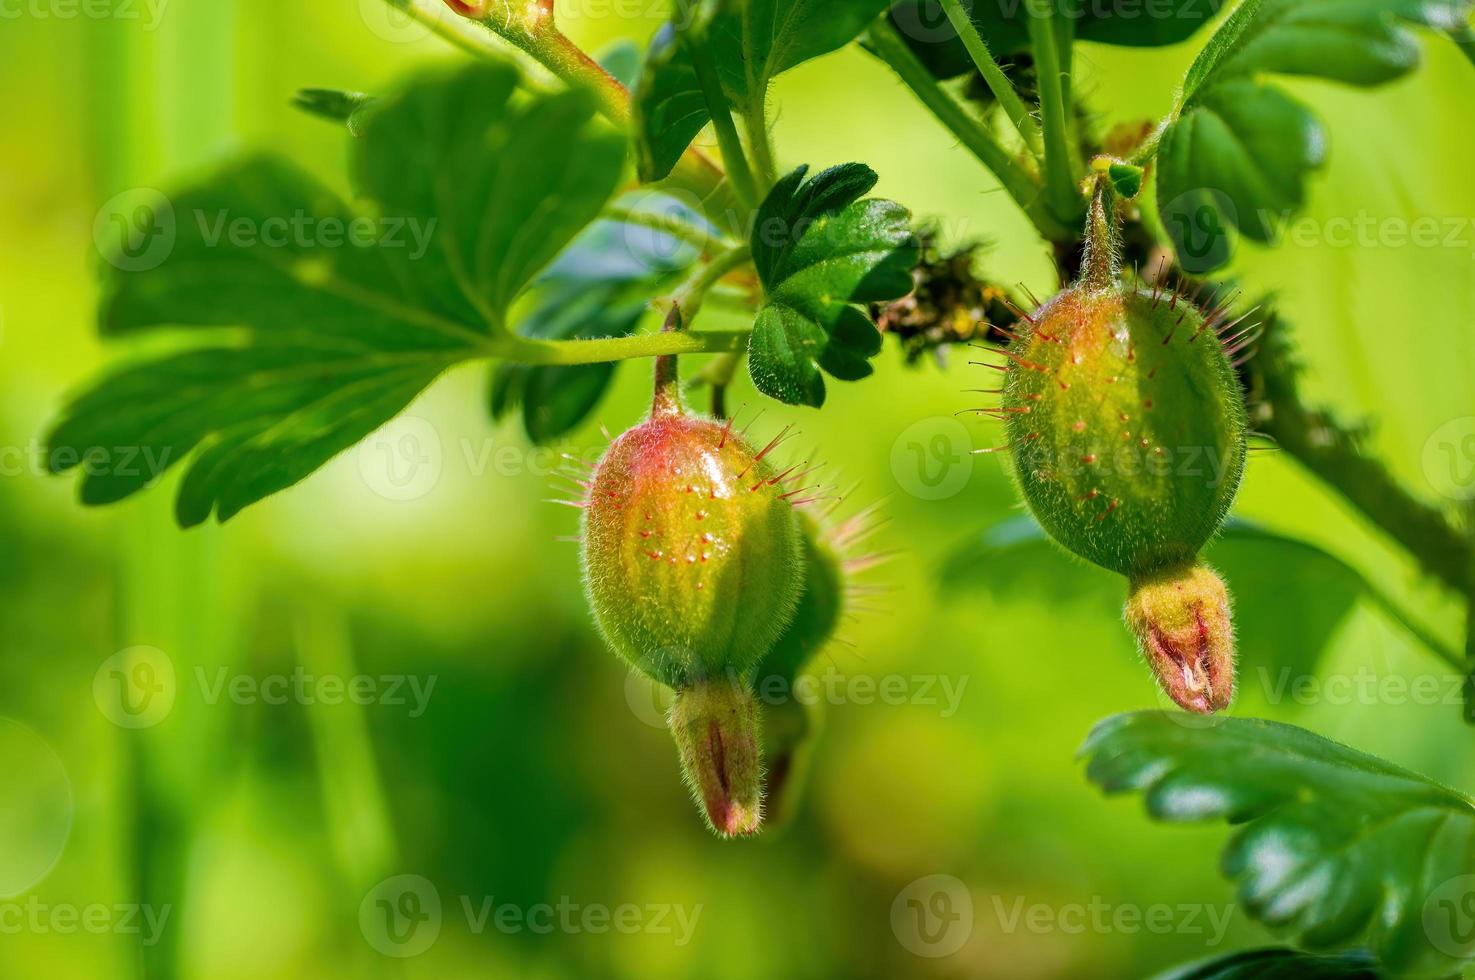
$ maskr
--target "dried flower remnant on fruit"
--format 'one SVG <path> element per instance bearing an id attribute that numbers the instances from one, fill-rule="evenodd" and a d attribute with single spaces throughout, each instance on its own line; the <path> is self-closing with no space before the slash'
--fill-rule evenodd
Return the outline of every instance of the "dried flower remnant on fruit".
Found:
<path id="1" fill-rule="evenodd" d="M 714 678 L 677 691 L 670 711 L 669 726 L 676 741 L 686 781 L 713 829 L 723 837 L 755 834 L 761 826 L 763 796 L 758 704 L 746 681 L 739 678 Z"/>
<path id="2" fill-rule="evenodd" d="M 1206 714 L 1225 708 L 1232 698 L 1234 681 L 1234 638 L 1229 596 L 1221 579 L 1209 567 L 1199 564 L 1163 570 L 1131 581 L 1125 616 L 1162 688 L 1177 704 L 1189 711 Z"/>

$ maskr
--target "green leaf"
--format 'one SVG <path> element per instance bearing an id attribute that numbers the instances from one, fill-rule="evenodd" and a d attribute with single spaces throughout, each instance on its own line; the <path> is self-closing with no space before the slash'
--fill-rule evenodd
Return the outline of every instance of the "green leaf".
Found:
<path id="1" fill-rule="evenodd" d="M 1421 776 L 1293 726 L 1246 718 L 1195 719 L 1176 713 L 1152 711 L 1118 715 L 1099 723 L 1083 745 L 1088 778 L 1108 794 L 1142 791 L 1150 817 L 1173 822 L 1224 820 L 1240 827 L 1225 849 L 1220 867 L 1238 886 L 1238 900 L 1250 916 L 1312 951 L 1363 945 L 1397 975 L 1448 975 L 1475 953 L 1466 904 L 1475 896 L 1475 806 L 1464 796 Z"/>
<path id="2" fill-rule="evenodd" d="M 831 167 L 805 182 L 806 167 L 800 167 L 779 181 L 758 209 L 751 237 L 753 260 L 766 295 L 749 341 L 750 375 L 759 390 L 788 404 L 822 405 L 826 393 L 820 369 L 842 380 L 857 380 L 871 374 L 869 359 L 879 352 L 882 338 L 867 313 L 854 304 L 895 299 L 912 289 L 911 269 L 919 255 L 906 210 L 892 201 L 860 198 L 877 182 L 875 173 L 860 163 Z"/>
<path id="3" fill-rule="evenodd" d="M 633 332 L 648 307 L 648 300 L 673 284 L 677 273 L 698 257 L 693 247 L 649 228 L 602 220 L 585 231 L 534 284 L 535 304 L 521 321 L 516 332 L 525 337 L 556 340 L 627 336 Z M 576 427 L 593 411 L 614 378 L 617 365 L 611 362 L 582 365 L 531 365 L 506 362 L 496 365 L 491 376 L 489 403 L 492 416 L 500 420 L 521 404 L 524 430 L 534 443 L 548 443 Z"/>
<path id="4" fill-rule="evenodd" d="M 1158 975 L 1154 980 L 1377 980 L 1384 975 L 1378 971 L 1376 962 L 1366 951 L 1358 950 L 1337 954 L 1314 954 L 1286 948 L 1267 948 L 1233 953 L 1171 970 Z"/>
<path id="5" fill-rule="evenodd" d="M 1144 173 L 1143 168 L 1132 164 L 1117 162 L 1112 162 L 1108 168 L 1108 176 L 1116 193 L 1121 197 L 1129 200 L 1136 197 L 1141 189 Z"/>
<path id="6" fill-rule="evenodd" d="M 1201 274 L 1224 264 L 1231 254 L 1235 229 L 1256 241 L 1271 241 L 1283 217 L 1302 206 L 1307 176 L 1324 162 L 1326 137 L 1319 122 L 1305 106 L 1262 79 L 1271 74 L 1309 76 L 1360 86 L 1377 86 L 1407 74 L 1419 65 L 1420 49 L 1407 24 L 1446 27 L 1468 17 L 1471 3 L 1460 0 L 1244 0 L 1214 34 L 1188 70 L 1177 107 L 1159 142 L 1158 198 L 1161 217 L 1186 269 Z"/>
<path id="7" fill-rule="evenodd" d="M 1278 675 L 1309 676 L 1334 633 L 1368 587 L 1362 576 L 1344 562 L 1305 542 L 1284 536 L 1233 518 L 1206 550 L 1205 560 L 1223 574 L 1235 603 L 1240 675 L 1249 680 L 1264 670 L 1272 683 Z M 1052 542 L 1032 518 L 1021 516 L 998 522 L 956 549 L 946 560 L 941 571 L 941 585 L 947 595 L 980 588 L 1003 600 L 1039 599 L 1055 603 L 1088 601 L 1100 607 L 1102 617 L 1118 618 L 1125 593 L 1124 580 L 1074 558 Z"/>
<path id="8" fill-rule="evenodd" d="M 803 62 L 844 47 L 887 7 L 887 0 L 705 0 L 694 5 L 678 4 L 672 21 L 662 26 L 653 37 L 632 96 L 638 172 L 643 183 L 664 178 L 711 117 L 682 34 L 688 32 L 703 38 L 712 57 L 714 68 L 732 108 L 741 113 L 764 92 L 771 79 Z"/>
<path id="9" fill-rule="evenodd" d="M 375 103 L 353 148 L 372 208 L 352 208 L 295 166 L 269 157 L 249 157 L 167 200 L 144 201 L 114 222 L 119 237 L 107 260 L 99 329 L 111 337 L 182 326 L 182 350 L 115 369 L 71 402 L 50 435 L 50 468 L 57 473 L 79 467 L 82 502 L 101 505 L 126 498 L 197 452 L 179 490 L 177 517 L 187 527 L 216 514 L 222 522 L 257 500 L 292 485 L 393 417 L 449 365 L 498 352 L 506 310 L 524 284 L 596 214 L 620 177 L 624 143 L 617 134 L 595 127 L 592 99 L 586 95 L 513 96 L 517 74 L 508 67 L 487 65 L 424 77 L 397 95 Z"/>
<path id="10" fill-rule="evenodd" d="M 1209 22 L 1223 5 L 1225 0 L 1173 0 L 1171 6 L 1155 3 L 1149 16 L 1142 5 L 1088 3 L 1073 10 L 1077 39 L 1127 47 L 1154 47 L 1180 43 Z M 977 70 L 962 43 L 935 0 L 900 0 L 891 7 L 889 17 L 910 48 L 938 78 L 951 78 Z M 965 6 L 976 29 L 995 56 L 1009 56 L 1026 52 L 1031 48 L 1023 0 L 976 0 Z"/>
<path id="11" fill-rule="evenodd" d="M 652 38 L 632 94 L 632 107 L 638 177 L 643 182 L 653 182 L 667 176 L 701 130 L 712 120 L 693 65 L 672 24 L 662 26 Z"/>
<path id="12" fill-rule="evenodd" d="M 1233 79 L 1206 89 L 1162 135 L 1158 153 L 1158 189 L 1161 218 L 1191 271 L 1204 271 L 1220 263 L 1212 261 L 1224 247 L 1224 241 L 1214 235 L 1215 219 L 1228 222 L 1256 241 L 1270 241 L 1281 218 L 1303 204 L 1305 176 L 1324 163 L 1325 137 L 1321 125 L 1309 109 L 1277 88 L 1248 79 Z"/>
<path id="13" fill-rule="evenodd" d="M 718 48 L 718 68 L 724 84 L 739 105 L 757 94 L 772 78 L 804 62 L 836 50 L 853 41 L 861 31 L 887 9 L 889 0 L 747 0 L 743 4 L 729 1 L 712 25 L 713 44 Z M 745 71 L 734 71 L 740 64 Z"/>
<path id="14" fill-rule="evenodd" d="M 433 288 L 444 297 L 444 312 L 479 316 L 494 333 L 505 329 L 505 314 L 517 294 L 600 210 L 618 183 L 625 152 L 623 137 L 597 121 L 594 96 L 580 89 L 526 100 L 511 100 L 519 77 L 502 65 L 488 65 L 426 78 L 371 112 L 355 163 L 360 190 L 376 201 L 385 216 L 437 223 L 431 244 Z"/>

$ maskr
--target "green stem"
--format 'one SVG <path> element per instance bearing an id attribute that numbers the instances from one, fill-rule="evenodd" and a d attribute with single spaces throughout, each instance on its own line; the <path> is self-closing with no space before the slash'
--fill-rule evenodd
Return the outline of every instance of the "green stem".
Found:
<path id="1" fill-rule="evenodd" d="M 1055 20 L 1057 16 L 1053 0 L 1026 0 L 1028 28 L 1037 68 L 1045 154 L 1045 194 L 1057 218 L 1072 224 L 1081 212 L 1081 199 L 1077 189 L 1069 143 L 1068 107 Z"/>
<path id="2" fill-rule="evenodd" d="M 1066 145 L 1072 173 L 1083 173 L 1085 169 L 1080 136 L 1078 115 L 1075 110 L 1073 78 L 1073 58 L 1076 29 L 1075 14 L 1063 13 L 1054 19 L 1056 47 L 1059 63 L 1063 102 L 1065 107 Z"/>
<path id="3" fill-rule="evenodd" d="M 719 148 L 733 188 L 741 203 L 749 209 L 756 207 L 758 199 L 756 186 L 724 92 L 708 49 L 703 40 L 689 31 L 680 35 L 690 56 L 718 141 Z"/>
<path id="4" fill-rule="evenodd" d="M 610 205 L 605 207 L 601 213 L 602 218 L 622 223 L 641 226 L 667 234 L 693 245 L 707 255 L 716 254 L 731 246 L 728 241 L 672 214 L 638 210 L 619 205 Z"/>
<path id="5" fill-rule="evenodd" d="M 587 340 L 551 341 L 520 338 L 506 348 L 499 356 L 525 364 L 560 365 L 577 365 L 676 354 L 722 353 L 743 350 L 751 330 L 744 329 L 729 331 L 679 332 L 647 334 Z"/>
<path id="6" fill-rule="evenodd" d="M 982 125 L 958 99 L 943 89 L 928 70 L 897 34 L 893 26 L 882 19 L 868 28 L 872 51 L 894 71 L 923 104 L 967 149 L 998 177 L 1001 184 L 1031 220 L 1042 235 L 1050 241 L 1073 241 L 1080 231 L 1063 223 L 1044 205 L 1038 180 L 1023 168 L 1020 164 L 988 129 Z"/>
<path id="7" fill-rule="evenodd" d="M 1097 174 L 1094 191 L 1088 213 L 1082 268 L 1086 283 L 1092 290 L 1109 290 L 1117 287 L 1120 271 L 1120 258 L 1119 237 L 1115 212 L 1115 196 L 1109 176 L 1105 172 Z"/>
<path id="8" fill-rule="evenodd" d="M 777 178 L 777 173 L 767 120 L 766 106 L 767 102 L 767 84 L 765 80 L 749 100 L 744 112 L 744 124 L 758 174 L 760 195 L 764 197 Z"/>
<path id="9" fill-rule="evenodd" d="M 959 0 L 941 0 L 944 11 L 990 90 L 1032 153 L 1038 158 L 1041 150 L 1041 138 L 1038 126 L 1012 84 L 992 56 L 991 52 Z"/>
<path id="10" fill-rule="evenodd" d="M 429 28 L 432 32 L 467 53 L 496 60 L 504 59 L 507 53 L 496 37 L 513 45 L 570 86 L 587 88 L 595 94 L 601 114 L 619 127 L 629 128 L 631 116 L 628 91 L 596 62 L 555 27 L 550 16 L 540 14 L 528 20 L 500 13 L 479 21 L 452 15 L 440 0 L 385 0 L 389 5 Z M 724 175 L 720 167 L 695 148 L 689 148 L 667 179 L 671 185 L 693 192 L 704 200 L 720 196 Z"/>

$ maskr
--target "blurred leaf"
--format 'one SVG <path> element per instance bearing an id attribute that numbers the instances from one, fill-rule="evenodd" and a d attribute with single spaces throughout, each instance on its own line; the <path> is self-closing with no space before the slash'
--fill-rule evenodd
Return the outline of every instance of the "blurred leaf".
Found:
<path id="1" fill-rule="evenodd" d="M 881 350 L 881 336 L 867 313 L 854 304 L 895 299 L 912 290 L 911 268 L 917 260 L 917 243 L 909 228 L 909 213 L 897 203 L 878 199 L 858 200 L 876 183 L 876 174 L 861 163 L 831 167 L 805 182 L 806 166 L 780 179 L 758 210 L 751 237 L 753 259 L 767 300 L 756 318 L 749 346 L 750 374 L 759 390 L 788 404 L 822 405 L 825 391 L 820 369 L 842 380 L 857 380 L 872 373 L 868 360 Z"/>
<path id="2" fill-rule="evenodd" d="M 311 115 L 337 122 L 344 122 L 352 135 L 360 136 L 362 112 L 374 101 L 373 97 L 363 93 L 319 88 L 305 88 L 298 91 L 291 102 L 293 106 Z"/>
<path id="3" fill-rule="evenodd" d="M 486 65 L 422 78 L 394 98 L 376 102 L 354 147 L 364 186 L 378 205 L 374 214 L 356 211 L 290 164 L 262 156 L 245 159 L 169 200 L 151 201 L 118 220 L 119 239 L 110 253 L 99 326 L 106 335 L 126 335 L 169 326 L 187 326 L 188 349 L 114 371 L 71 402 L 50 436 L 49 467 L 56 473 L 80 466 L 82 502 L 98 505 L 126 498 L 199 449 L 180 490 L 176 512 L 182 526 L 201 523 L 214 511 L 222 522 L 257 500 L 292 485 L 393 417 L 446 368 L 468 358 L 495 353 L 507 308 L 524 285 L 604 204 L 623 168 L 623 142 L 617 134 L 593 127 L 593 98 L 580 92 L 511 100 L 517 75 L 510 67 Z"/>
<path id="4" fill-rule="evenodd" d="M 1156 47 L 1182 42 L 1215 17 L 1225 0 L 1176 0 L 1169 10 L 1158 4 L 1148 16 L 1140 6 L 1088 3 L 1074 11 L 1078 39 L 1125 47 Z M 889 17 L 909 46 L 935 76 L 949 79 L 977 69 L 936 0 L 901 0 L 892 6 Z M 973 24 L 996 57 L 1025 53 L 1030 49 L 1025 6 L 1015 0 L 976 0 L 966 6 Z"/>
<path id="5" fill-rule="evenodd" d="M 1228 954 L 1206 961 L 1174 969 L 1156 976 L 1153 980 L 1379 980 L 1383 975 L 1377 969 L 1377 962 L 1363 950 L 1330 955 L 1309 953 L 1286 948 L 1267 948 Z"/>
<path id="6" fill-rule="evenodd" d="M 1306 177 L 1324 162 L 1327 139 L 1319 121 L 1303 104 L 1261 80 L 1266 73 L 1311 76 L 1361 86 L 1376 86 L 1407 74 L 1419 65 L 1420 51 L 1407 23 L 1447 27 L 1468 18 L 1471 5 L 1467 0 L 1245 0 L 1215 33 L 1187 71 L 1177 110 L 1162 134 L 1158 151 L 1158 199 L 1163 222 L 1186 269 L 1202 274 L 1228 261 L 1233 227 L 1256 241 L 1271 241 L 1281 218 L 1300 208 L 1304 198 Z"/>
<path id="7" fill-rule="evenodd" d="M 1336 629 L 1368 587 L 1362 576 L 1344 562 L 1305 542 L 1280 535 L 1234 518 L 1206 549 L 1205 559 L 1222 573 L 1233 597 L 1240 667 L 1289 668 L 1292 674 L 1310 674 Z M 1124 580 L 1076 558 L 1054 543 L 1031 517 L 1020 516 L 997 523 L 953 551 L 944 562 L 940 581 L 945 592 L 979 587 L 1004 599 L 1038 598 L 1061 604 L 1088 598 L 1102 607 L 1103 614 L 1118 615 L 1125 592 Z"/>
<path id="8" fill-rule="evenodd" d="M 712 119 L 682 34 L 700 37 L 711 55 L 714 68 L 731 107 L 741 113 L 762 96 L 772 78 L 808 60 L 839 49 L 850 42 L 887 7 L 887 0 L 703 0 L 677 5 L 672 20 L 660 28 L 651 41 L 632 95 L 639 177 L 644 183 L 665 177 L 696 136 Z"/>
<path id="9" fill-rule="evenodd" d="M 639 76 L 642 60 L 641 48 L 631 40 L 622 38 L 611 43 L 597 54 L 596 61 L 613 77 L 627 88 L 634 87 Z"/>
<path id="10" fill-rule="evenodd" d="M 1389 969 L 1401 974 L 1448 975 L 1475 953 L 1475 936 L 1439 932 L 1443 900 L 1464 917 L 1458 903 L 1470 895 L 1469 876 L 1475 868 L 1475 808 L 1467 798 L 1426 778 L 1298 728 L 1265 720 L 1225 717 L 1203 719 L 1150 710 L 1114 716 L 1098 724 L 1082 747 L 1088 778 L 1108 794 L 1142 791 L 1150 817 L 1173 822 L 1224 820 L 1240 826 L 1223 854 L 1222 871 L 1238 885 L 1238 900 L 1250 916 L 1312 950 L 1365 945 Z"/>

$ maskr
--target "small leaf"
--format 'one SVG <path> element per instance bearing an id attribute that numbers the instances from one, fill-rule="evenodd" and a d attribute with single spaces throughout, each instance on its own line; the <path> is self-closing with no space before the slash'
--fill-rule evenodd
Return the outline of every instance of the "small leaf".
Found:
<path id="1" fill-rule="evenodd" d="M 1332 955 L 1308 953 L 1288 948 L 1266 948 L 1222 955 L 1209 960 L 1174 969 L 1156 976 L 1153 980 L 1379 980 L 1383 975 L 1377 969 L 1377 963 L 1366 951 L 1356 950 Z"/>
<path id="2" fill-rule="evenodd" d="M 517 74 L 506 66 L 487 65 L 423 77 L 395 96 L 374 103 L 353 146 L 362 182 L 377 208 L 354 209 L 292 165 L 267 157 L 250 157 L 173 196 L 117 217 L 120 240 L 108 254 L 99 329 L 112 337 L 183 326 L 186 349 L 112 371 L 71 402 L 50 435 L 50 466 L 56 473 L 80 467 L 82 502 L 99 505 L 128 497 L 198 452 L 180 487 L 176 511 L 181 525 L 227 519 L 247 505 L 297 482 L 389 420 L 450 365 L 496 352 L 507 309 L 523 287 L 602 207 L 623 167 L 623 139 L 593 124 L 594 106 L 584 94 L 513 97 Z"/>
<path id="3" fill-rule="evenodd" d="M 742 114 L 765 89 L 772 78 L 806 61 L 839 49 L 851 41 L 887 7 L 887 0 L 702 0 L 694 5 L 678 4 L 672 20 L 658 29 L 651 42 L 632 96 L 638 172 L 643 183 L 664 178 L 711 117 L 686 46 L 680 42 L 683 32 L 692 32 L 706 40 L 714 68 L 731 107 Z"/>
<path id="4" fill-rule="evenodd" d="M 867 314 L 855 304 L 896 299 L 912 289 L 911 269 L 917 259 L 917 243 L 909 228 L 909 213 L 897 203 L 877 199 L 859 200 L 877 181 L 874 172 L 859 163 L 830 168 L 805 182 L 806 167 L 800 167 L 779 181 L 758 209 L 751 236 L 753 260 L 764 288 L 765 304 L 757 315 L 749 346 L 750 374 L 759 390 L 786 403 L 820 406 L 826 393 L 820 369 L 842 380 L 857 380 L 871 374 L 869 359 L 879 352 L 882 338 Z"/>
<path id="5" fill-rule="evenodd" d="M 1238 900 L 1251 917 L 1313 951 L 1365 945 L 1385 967 L 1399 975 L 1448 975 L 1475 954 L 1465 903 L 1475 895 L 1475 806 L 1467 798 L 1424 777 L 1293 726 L 1247 718 L 1189 719 L 1182 715 L 1151 711 L 1117 715 L 1098 724 L 1083 746 L 1088 778 L 1108 794 L 1142 791 L 1150 817 L 1168 822 L 1194 822 L 1221 819 L 1240 827 L 1228 843 L 1220 866 L 1238 886 Z"/>
<path id="6" fill-rule="evenodd" d="M 1112 162 L 1108 169 L 1108 175 L 1117 194 L 1123 198 L 1130 199 L 1135 198 L 1141 189 L 1144 173 L 1143 168 L 1132 164 L 1117 162 Z"/>

